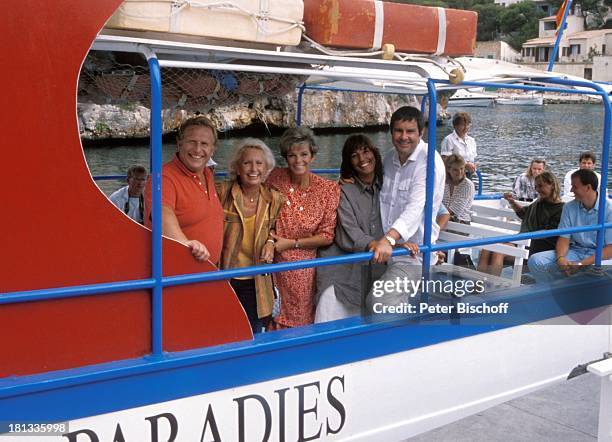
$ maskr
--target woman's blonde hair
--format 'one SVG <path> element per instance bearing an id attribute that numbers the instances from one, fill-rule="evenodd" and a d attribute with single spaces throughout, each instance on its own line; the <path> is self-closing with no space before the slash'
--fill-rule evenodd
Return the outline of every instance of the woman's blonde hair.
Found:
<path id="1" fill-rule="evenodd" d="M 458 154 L 452 154 L 446 158 L 445 163 L 447 169 L 453 166 L 461 167 L 465 167 L 466 163 L 465 159 L 460 155 Z"/>
<path id="2" fill-rule="evenodd" d="M 548 171 L 545 171 L 538 175 L 534 179 L 535 184 L 539 181 L 551 185 L 553 189 L 551 198 L 553 202 L 560 202 L 561 200 L 560 196 L 561 194 L 559 181 L 557 179 L 554 174 Z"/>
<path id="3" fill-rule="evenodd" d="M 533 175 L 531 171 L 532 166 L 534 163 L 543 164 L 544 167 L 546 167 L 546 160 L 542 159 L 533 159 L 530 163 L 530 164 L 525 173 L 527 177 L 533 178 Z"/>
<path id="4" fill-rule="evenodd" d="M 238 178 L 237 173 L 237 168 L 238 164 L 246 150 L 250 148 L 260 150 L 263 154 L 266 166 L 266 171 L 265 176 L 261 177 L 263 182 L 275 166 L 276 162 L 273 154 L 270 148 L 261 140 L 254 138 L 246 138 L 235 143 L 233 153 L 228 165 L 228 169 L 229 175 L 232 180 L 236 180 Z"/>

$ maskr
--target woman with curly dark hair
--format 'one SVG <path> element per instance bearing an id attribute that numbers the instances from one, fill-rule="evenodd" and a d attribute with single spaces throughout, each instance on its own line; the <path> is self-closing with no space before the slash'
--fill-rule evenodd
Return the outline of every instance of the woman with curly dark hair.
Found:
<path id="1" fill-rule="evenodd" d="M 345 142 L 342 153 L 341 176 L 343 181 L 339 203 L 334 245 L 319 250 L 319 257 L 325 257 L 357 252 L 364 252 L 369 250 L 376 239 L 384 235 L 381 221 L 379 195 L 383 177 L 383 171 L 381 155 L 370 139 L 364 135 L 351 135 Z M 318 299 L 315 322 L 324 322 L 359 315 L 361 311 L 364 291 L 367 292 L 372 281 L 384 272 L 385 266 L 360 262 L 350 264 L 320 267 L 317 271 L 317 295 Z"/>

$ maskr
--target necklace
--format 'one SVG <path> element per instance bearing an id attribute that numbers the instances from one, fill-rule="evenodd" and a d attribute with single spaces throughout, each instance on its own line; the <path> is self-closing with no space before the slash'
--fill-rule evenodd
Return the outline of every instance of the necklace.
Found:
<path id="1" fill-rule="evenodd" d="M 242 192 L 244 197 L 252 203 L 255 203 L 259 198 L 259 190 L 258 190 L 256 195 L 252 196 L 247 195 L 243 190 Z"/>

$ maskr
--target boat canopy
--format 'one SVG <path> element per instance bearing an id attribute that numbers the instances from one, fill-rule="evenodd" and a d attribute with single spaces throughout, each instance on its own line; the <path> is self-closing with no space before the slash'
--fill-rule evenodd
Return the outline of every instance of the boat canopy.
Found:
<path id="1" fill-rule="evenodd" d="M 98 36 L 92 47 L 93 50 L 100 50 L 143 53 L 146 57 L 157 56 L 161 68 L 184 68 L 300 75 L 307 76 L 306 86 L 366 92 L 427 95 L 427 79 L 448 80 L 448 84 L 440 83 L 436 90 L 458 89 L 460 82 L 539 83 L 548 78 L 571 78 L 557 73 L 546 72 L 501 61 L 471 57 L 460 58 L 415 56 L 402 61 L 315 53 L 310 50 L 299 51 L 295 48 L 284 49 L 280 47 L 275 50 L 212 45 L 145 38 L 137 32 L 111 32 L 107 30 Z"/>

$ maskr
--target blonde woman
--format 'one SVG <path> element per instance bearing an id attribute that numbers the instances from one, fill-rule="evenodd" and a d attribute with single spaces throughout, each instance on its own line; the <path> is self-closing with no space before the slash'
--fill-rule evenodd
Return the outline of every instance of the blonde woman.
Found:
<path id="1" fill-rule="evenodd" d="M 221 269 L 246 267 L 272 262 L 274 255 L 274 241 L 273 236 L 276 219 L 283 204 L 284 198 L 280 193 L 269 188 L 264 182 L 274 167 L 275 161 L 272 152 L 260 139 L 248 138 L 238 142 L 228 166 L 231 181 L 218 184 L 219 198 L 224 211 L 224 226 L 223 245 L 221 257 Z M 274 296 L 272 280 L 269 274 L 230 279 L 231 284 L 245 310 L 254 333 L 261 332 L 271 318 Z"/>
<path id="2" fill-rule="evenodd" d="M 504 194 L 504 198 L 508 201 L 513 209 L 522 220 L 520 233 L 556 229 L 559 225 L 564 203 L 560 199 L 560 186 L 558 181 L 552 173 L 546 171 L 536 176 L 534 182 L 538 197 L 534 202 L 527 206 L 519 205 L 511 193 Z M 478 270 L 499 276 L 503 268 L 505 254 L 482 250 L 479 259 Z M 558 236 L 531 240 L 530 248 L 530 257 L 539 252 L 555 249 Z"/>
<path id="3" fill-rule="evenodd" d="M 513 186 L 512 197 L 515 199 L 522 201 L 533 201 L 538 197 L 538 193 L 535 188 L 535 177 L 536 177 L 545 171 L 546 164 L 545 160 L 541 159 L 533 159 L 526 171 L 515 179 Z"/>

